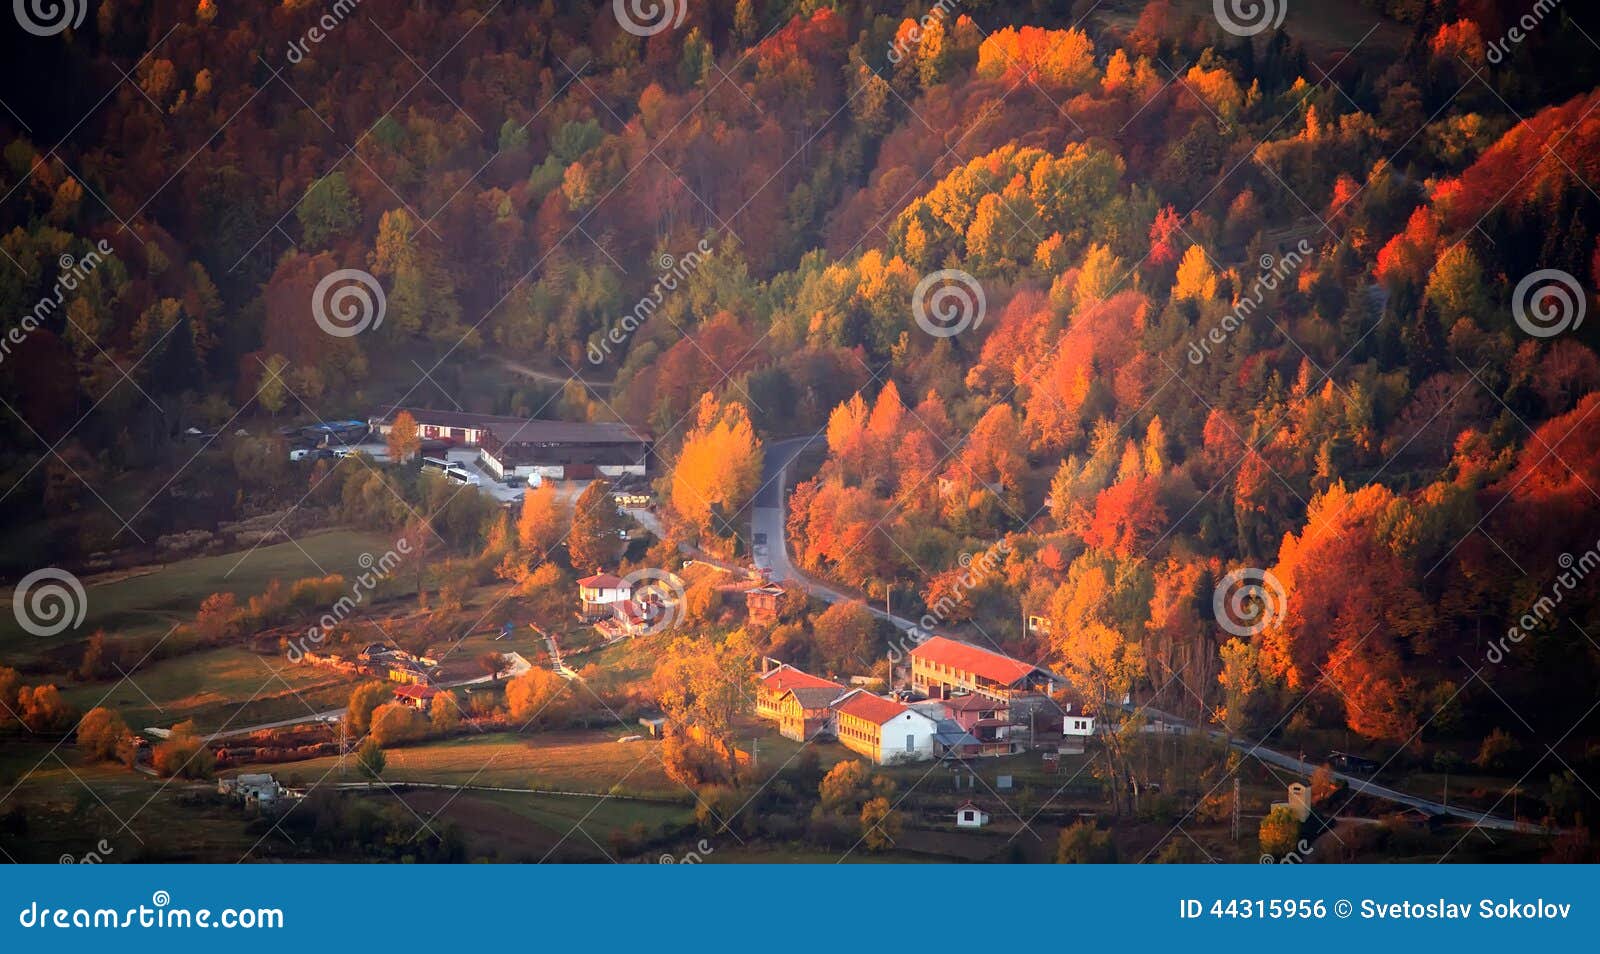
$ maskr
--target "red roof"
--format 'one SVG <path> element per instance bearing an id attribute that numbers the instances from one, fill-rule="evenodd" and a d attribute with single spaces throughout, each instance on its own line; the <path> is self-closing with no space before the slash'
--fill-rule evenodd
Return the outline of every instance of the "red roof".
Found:
<path id="1" fill-rule="evenodd" d="M 1033 672 L 1037 667 L 995 652 L 940 636 L 936 636 L 912 650 L 912 655 L 925 661 L 945 665 L 960 671 L 969 672 L 1002 685 L 1011 685 Z"/>
<path id="2" fill-rule="evenodd" d="M 588 587 L 615 589 L 623 586 L 625 581 L 619 577 L 606 573 L 600 573 L 578 580 L 579 586 Z"/>
<path id="3" fill-rule="evenodd" d="M 408 684 L 398 688 L 393 692 L 396 698 L 410 698 L 422 700 L 431 699 L 439 691 L 431 687 Z"/>
<path id="4" fill-rule="evenodd" d="M 891 700 L 872 695 L 863 691 L 852 694 L 835 706 L 837 710 L 881 726 L 909 710 L 904 706 Z"/>
<path id="5" fill-rule="evenodd" d="M 761 676 L 763 688 L 769 689 L 780 694 L 795 688 L 833 688 L 843 690 L 842 686 L 824 678 L 815 676 L 785 664 Z"/>

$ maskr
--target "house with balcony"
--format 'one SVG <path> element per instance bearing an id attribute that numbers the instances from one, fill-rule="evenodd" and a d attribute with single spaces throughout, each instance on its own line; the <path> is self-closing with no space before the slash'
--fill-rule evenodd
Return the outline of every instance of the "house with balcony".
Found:
<path id="1" fill-rule="evenodd" d="M 940 754 L 955 754 L 964 757 L 984 757 L 1010 755 L 1022 751 L 1026 727 L 1012 720 L 1009 703 L 974 693 L 965 693 L 929 703 L 941 706 L 943 718 L 954 724 L 961 733 L 956 751 L 947 751 Z M 942 735 L 950 733 L 947 725 L 942 730 Z"/>
<path id="2" fill-rule="evenodd" d="M 835 698 L 845 693 L 844 687 L 830 680 L 807 673 L 797 668 L 763 656 L 757 685 L 756 702 L 757 717 L 781 723 L 783 712 L 782 706 L 784 695 L 793 689 L 817 688 L 832 690 Z"/>
<path id="3" fill-rule="evenodd" d="M 578 581 L 580 609 L 580 614 L 587 622 L 616 616 L 619 604 L 631 604 L 632 594 L 631 585 L 621 578 L 609 573 L 598 572 Z"/>
<path id="4" fill-rule="evenodd" d="M 744 594 L 749 622 L 754 625 L 772 625 L 777 622 L 781 600 L 785 592 L 782 587 L 769 583 L 762 586 L 745 590 Z"/>
<path id="5" fill-rule="evenodd" d="M 1039 667 L 990 650 L 941 636 L 934 636 L 910 651 L 913 689 L 920 695 L 942 700 L 963 693 L 979 694 L 995 702 L 1010 702 L 1024 695 L 1047 695 L 1059 688 L 1059 683 L 1053 675 Z"/>

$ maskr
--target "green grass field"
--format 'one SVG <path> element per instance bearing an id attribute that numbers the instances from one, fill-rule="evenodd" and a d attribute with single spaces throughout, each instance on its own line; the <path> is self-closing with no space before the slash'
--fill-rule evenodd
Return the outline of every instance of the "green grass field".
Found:
<path id="1" fill-rule="evenodd" d="M 388 750 L 384 780 L 607 793 L 618 783 L 624 791 L 674 798 L 687 797 L 685 790 L 666 777 L 657 754 L 658 742 L 640 741 L 625 744 L 614 741 L 623 734 L 620 727 L 615 731 L 557 732 L 522 735 L 505 733 L 465 736 L 439 742 Z M 330 779 L 338 777 L 338 758 L 327 757 L 264 770 L 295 774 L 310 784 L 331 771 Z M 350 780 L 358 779 L 354 767 L 347 763 L 346 770 Z M 244 766 L 241 771 L 258 770 Z"/>
<path id="2" fill-rule="evenodd" d="M 0 847 L 17 862 L 54 863 L 68 855 L 79 861 L 92 851 L 108 864 L 141 861 L 238 861 L 259 837 L 247 832 L 248 819 L 239 810 L 188 797 L 196 793 L 215 792 L 215 784 L 151 778 L 117 765 L 83 762 L 70 744 L 55 750 L 43 743 L 8 743 L 0 754 L 0 797 L 5 798 L 4 811 L 21 810 L 27 818 L 27 833 L 20 838 L 0 837 Z"/>
<path id="3" fill-rule="evenodd" d="M 100 704 L 120 713 L 131 728 L 164 727 L 193 718 L 202 729 L 238 728 L 342 707 L 359 678 L 324 668 L 291 664 L 281 656 L 262 656 L 241 648 L 225 647 L 146 664 L 125 680 L 72 686 L 63 691 L 64 698 L 81 712 Z"/>
<path id="4" fill-rule="evenodd" d="M 0 613 L 0 658 L 15 660 L 56 644 L 79 640 L 98 629 L 125 635 L 160 634 L 175 624 L 190 620 L 206 596 L 221 591 L 236 593 L 241 599 L 262 592 L 273 578 L 288 583 L 301 578 L 334 573 L 349 575 L 358 570 L 357 559 L 364 553 L 381 554 L 394 544 L 388 535 L 370 532 L 330 531 L 245 552 L 188 559 L 96 585 L 86 585 L 86 612 L 82 625 L 47 641 L 24 632 L 9 609 Z M 397 581 L 404 589 L 404 574 Z"/>

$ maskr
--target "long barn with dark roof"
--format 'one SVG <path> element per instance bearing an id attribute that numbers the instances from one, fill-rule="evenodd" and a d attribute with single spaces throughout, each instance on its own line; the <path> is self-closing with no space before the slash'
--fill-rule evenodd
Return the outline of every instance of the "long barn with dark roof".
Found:
<path id="1" fill-rule="evenodd" d="M 645 476 L 649 470 L 653 444 L 650 434 L 625 423 L 553 421 L 430 409 L 394 407 L 371 419 L 372 430 L 386 438 L 400 412 L 411 414 L 423 439 L 448 439 L 465 446 L 478 448 L 483 466 L 498 477 L 525 477 L 535 474 L 550 479 L 584 479 L 596 477 Z"/>

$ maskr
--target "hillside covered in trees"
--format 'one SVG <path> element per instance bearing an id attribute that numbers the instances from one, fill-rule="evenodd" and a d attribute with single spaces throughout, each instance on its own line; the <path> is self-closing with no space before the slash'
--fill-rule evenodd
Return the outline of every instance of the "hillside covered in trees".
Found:
<path id="1" fill-rule="evenodd" d="M 749 555 L 748 510 L 773 441 L 822 434 L 827 452 L 803 459 L 786 517 L 792 558 L 804 572 L 1059 672 L 1105 706 L 1127 695 L 1235 731 L 1293 733 L 1393 751 L 1425 741 L 1472 757 L 1495 732 L 1521 740 L 1529 773 L 1581 776 L 1600 765 L 1600 580 L 1600 375 L 1594 293 L 1600 273 L 1600 17 L 1565 3 L 1508 42 L 1524 5 L 1483 0 L 1372 0 L 1342 5 L 1371 30 L 1347 37 L 1325 5 L 1292 6 L 1282 26 L 1241 36 L 1194 2 L 870 4 L 801 0 L 698 0 L 667 30 L 629 31 L 607 3 L 367 2 L 336 16 L 313 0 L 243 7 L 220 0 L 103 0 L 71 31 L 12 39 L 6 89 L 31 92 L 0 111 L 0 312 L 14 329 L 0 361 L 0 515 L 13 542 L 2 572 L 149 557 L 166 538 L 310 502 L 357 522 L 406 523 L 366 476 L 289 469 L 275 425 L 363 417 L 394 402 L 553 418 L 626 421 L 653 432 L 673 533 L 735 560 Z M 342 337 L 310 320 L 320 282 L 341 268 L 370 272 L 387 298 L 382 323 Z M 457 503 L 444 537 L 464 553 L 494 546 L 494 517 Z M 1241 577 L 1255 585 L 1242 604 L 1220 595 Z"/>

